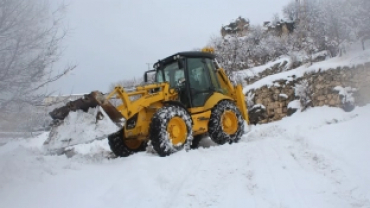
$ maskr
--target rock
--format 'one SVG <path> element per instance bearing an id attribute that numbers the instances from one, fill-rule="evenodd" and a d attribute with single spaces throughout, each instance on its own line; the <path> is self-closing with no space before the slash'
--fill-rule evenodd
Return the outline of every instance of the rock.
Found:
<path id="1" fill-rule="evenodd" d="M 283 113 L 287 113 L 287 107 L 283 107 L 282 111 Z"/>
<path id="2" fill-rule="evenodd" d="M 298 61 L 295 62 L 294 61 L 292 67 L 295 68 L 296 68 L 302 65 L 302 62 Z"/>
<path id="3" fill-rule="evenodd" d="M 267 115 L 265 106 L 261 105 L 255 105 L 248 111 L 250 123 L 256 125 L 256 124 L 262 122 L 260 121 L 266 120 L 266 124 L 267 122 Z"/>
<path id="4" fill-rule="evenodd" d="M 287 116 L 290 116 L 296 112 L 298 110 L 295 108 L 288 108 L 287 111 Z"/>
<path id="5" fill-rule="evenodd" d="M 329 105 L 332 106 L 337 106 L 338 104 L 336 100 L 332 99 L 329 101 Z"/>
<path id="6" fill-rule="evenodd" d="M 274 108 L 270 109 L 267 109 L 267 114 L 269 118 L 273 117 L 275 113 L 274 110 Z"/>
<path id="7" fill-rule="evenodd" d="M 355 107 L 355 105 L 353 103 L 349 102 L 345 102 L 342 107 L 342 108 L 345 112 L 349 112 L 353 110 Z"/>
<path id="8" fill-rule="evenodd" d="M 276 114 L 282 114 L 283 113 L 283 109 L 281 108 L 275 108 L 275 110 L 274 110 Z"/>
<path id="9" fill-rule="evenodd" d="M 282 93 L 278 95 L 279 99 L 279 101 L 286 101 L 289 97 L 289 96 L 283 93 Z"/>
<path id="10" fill-rule="evenodd" d="M 317 97 L 317 100 L 322 101 L 324 101 L 326 99 L 325 95 L 321 95 Z"/>
<path id="11" fill-rule="evenodd" d="M 271 68 L 272 70 L 276 70 L 280 68 L 279 67 L 280 63 L 278 63 L 274 64 Z"/>
<path id="12" fill-rule="evenodd" d="M 283 70 L 285 66 L 286 66 L 288 62 L 286 61 L 285 61 L 280 65 L 280 69 Z"/>

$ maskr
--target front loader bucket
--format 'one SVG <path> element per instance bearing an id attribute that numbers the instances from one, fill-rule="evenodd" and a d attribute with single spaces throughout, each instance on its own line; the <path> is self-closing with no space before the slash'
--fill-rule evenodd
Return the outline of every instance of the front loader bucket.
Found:
<path id="1" fill-rule="evenodd" d="M 73 101 L 68 102 L 65 106 L 58 108 L 55 109 L 51 112 L 48 114 L 55 120 L 64 120 L 66 116 L 68 116 L 69 112 L 72 111 L 74 112 L 78 110 L 82 110 L 82 111 L 86 112 L 91 108 L 95 108 L 99 106 L 102 108 L 109 117 L 117 126 L 122 127 L 123 125 L 124 119 L 122 115 L 105 97 L 101 92 L 97 91 L 94 91 L 89 94 L 84 95 L 84 97 Z M 98 113 L 97 118 L 98 119 L 99 119 L 99 115 L 102 115 Z"/>
<path id="2" fill-rule="evenodd" d="M 116 108 L 116 107 L 109 102 L 101 92 L 94 91 L 89 94 L 84 95 L 83 98 L 68 102 L 65 106 L 55 109 L 48 114 L 54 119 L 48 139 L 43 143 L 50 152 L 60 154 L 65 152 L 73 146 L 76 145 L 90 143 L 97 140 L 105 139 L 111 134 L 123 128 L 125 120 L 121 114 Z"/>

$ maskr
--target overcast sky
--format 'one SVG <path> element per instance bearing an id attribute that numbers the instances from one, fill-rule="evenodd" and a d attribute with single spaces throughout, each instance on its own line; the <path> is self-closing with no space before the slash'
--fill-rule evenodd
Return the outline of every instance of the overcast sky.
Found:
<path id="1" fill-rule="evenodd" d="M 65 49 L 63 59 L 55 66 L 58 68 L 68 63 L 77 63 L 77 68 L 65 77 L 49 86 L 49 90 L 55 90 L 56 93 L 69 94 L 87 93 L 93 90 L 107 91 L 112 82 L 135 77 L 141 77 L 148 68 L 147 62 L 151 65 L 158 60 L 180 51 L 185 51 L 205 47 L 212 36 L 220 36 L 221 26 L 240 16 L 250 19 L 251 24 L 260 24 L 271 19 L 274 13 L 280 13 L 282 9 L 290 0 L 73 0 L 67 0 L 68 6 L 65 22 L 70 29 L 69 35 L 65 40 Z"/>

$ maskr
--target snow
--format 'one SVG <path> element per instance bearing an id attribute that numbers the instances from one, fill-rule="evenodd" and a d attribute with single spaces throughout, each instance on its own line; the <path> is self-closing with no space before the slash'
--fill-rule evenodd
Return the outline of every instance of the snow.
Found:
<path id="1" fill-rule="evenodd" d="M 279 83 L 274 83 L 273 86 L 276 87 L 281 87 Z"/>
<path id="2" fill-rule="evenodd" d="M 245 98 L 247 102 L 248 107 L 255 105 L 254 104 L 254 100 L 253 102 L 255 95 L 255 94 L 251 92 L 249 92 L 246 96 L 246 98 Z"/>
<path id="3" fill-rule="evenodd" d="M 237 76 L 248 77 L 252 78 L 258 76 L 258 74 L 273 66 L 277 64 L 282 64 L 286 61 L 287 62 L 286 66 L 288 67 L 290 65 L 291 61 L 290 57 L 286 56 L 284 56 L 274 61 L 267 63 L 267 64 L 252 68 L 239 71 L 238 73 L 237 71 Z"/>
<path id="4" fill-rule="evenodd" d="M 273 85 L 274 81 L 284 79 L 292 79 L 292 77 L 302 77 L 305 73 L 316 72 L 320 70 L 325 71 L 329 69 L 346 66 L 351 67 L 364 64 L 365 63 L 370 62 L 370 49 L 362 51 L 350 51 L 346 54 L 340 57 L 336 57 L 320 62 L 313 63 L 313 64 L 309 63 L 305 64 L 298 68 L 276 74 L 269 76 L 257 81 L 250 85 L 246 86 L 243 90 L 244 94 L 253 89 L 256 89 L 266 85 L 271 86 Z M 249 71 L 254 71 L 264 69 L 266 69 L 266 66 L 263 66 L 255 68 L 249 69 L 239 73 L 242 76 L 249 76 Z"/>
<path id="5" fill-rule="evenodd" d="M 64 155 L 49 155 L 43 145 L 49 134 L 45 133 L 36 137 L 24 139 L 13 139 L 0 146 L 0 207 L 95 207 L 244 207 L 336 207 L 370 207 L 370 165 L 368 160 L 370 156 L 370 144 L 368 123 L 370 122 L 370 105 L 356 108 L 348 114 L 339 108 L 323 107 L 311 108 L 277 122 L 249 127 L 250 131 L 236 144 L 219 146 L 211 143 L 207 137 L 200 142 L 205 146 L 194 150 L 178 152 L 168 157 L 160 157 L 150 152 L 141 152 L 126 158 L 107 159 L 109 148 L 106 140 L 74 146 L 75 155 L 69 158 Z"/>
<path id="6" fill-rule="evenodd" d="M 119 130 L 119 128 L 111 121 L 109 117 L 101 107 L 95 108 L 90 108 L 88 112 L 84 113 L 83 111 L 79 110 L 75 112 L 70 112 L 64 120 L 63 124 L 53 128 L 49 138 L 46 146 L 48 150 L 53 151 L 72 145 L 87 143 L 92 141 L 96 139 L 104 139 L 106 136 Z M 102 112 L 103 118 L 97 121 L 96 116 L 98 112 Z"/>
<path id="7" fill-rule="evenodd" d="M 355 101 L 353 95 L 352 97 L 352 92 L 355 92 L 356 90 L 356 88 L 346 87 L 337 86 L 333 88 L 335 89 L 334 90 L 338 91 L 338 94 L 341 95 L 342 95 L 342 100 L 341 100 L 343 104 L 347 102 L 351 103 L 352 105 L 354 102 Z"/>
<path id="8" fill-rule="evenodd" d="M 255 108 L 267 109 L 266 108 L 264 105 L 260 104 L 258 104 L 254 105 L 251 109 L 252 110 Z"/>
<path id="9" fill-rule="evenodd" d="M 301 105 L 299 100 L 294 100 L 290 102 L 289 102 L 287 107 L 289 108 L 296 109 L 301 109 Z"/>
<path id="10" fill-rule="evenodd" d="M 326 50 L 322 51 L 316 53 L 312 55 L 312 58 L 313 60 L 319 57 L 320 56 L 327 57 L 329 54 L 330 53 Z"/>
<path id="11" fill-rule="evenodd" d="M 288 95 L 282 93 L 278 95 L 280 96 L 278 97 L 281 97 L 287 99 L 288 97 Z"/>

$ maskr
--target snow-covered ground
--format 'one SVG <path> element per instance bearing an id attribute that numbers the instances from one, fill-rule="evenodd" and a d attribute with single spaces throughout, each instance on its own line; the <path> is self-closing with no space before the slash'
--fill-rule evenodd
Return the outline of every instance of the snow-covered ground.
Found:
<path id="1" fill-rule="evenodd" d="M 196 150 L 184 151 L 162 158 L 149 152 L 141 152 L 126 158 L 108 159 L 109 149 L 106 140 L 75 146 L 76 155 L 72 157 L 49 155 L 43 146 L 47 133 L 34 138 L 12 140 L 0 145 L 0 207 L 54 207 L 175 207 L 284 207 L 301 208 L 323 207 L 327 208 L 350 207 L 370 207 L 370 104 L 347 113 L 338 108 L 322 107 L 309 109 L 304 112 L 299 112 L 280 121 L 263 125 L 251 126 L 250 131 L 236 144 L 219 146 L 210 144 L 206 139 L 201 142 L 205 146 Z"/>

